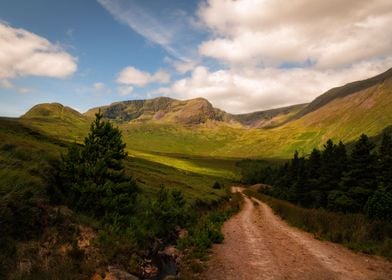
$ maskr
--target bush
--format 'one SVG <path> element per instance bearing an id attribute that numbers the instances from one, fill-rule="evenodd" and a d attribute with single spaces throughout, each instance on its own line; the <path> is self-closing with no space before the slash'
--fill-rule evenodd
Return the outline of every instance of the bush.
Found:
<path id="1" fill-rule="evenodd" d="M 222 188 L 220 183 L 217 181 L 213 184 L 212 188 L 215 189 L 221 189 Z"/>
<path id="2" fill-rule="evenodd" d="M 366 213 L 369 218 L 374 218 L 383 220 L 388 221 L 392 221 L 392 192 L 387 190 L 383 188 L 379 188 L 368 200 L 366 205 L 365 208 Z"/>

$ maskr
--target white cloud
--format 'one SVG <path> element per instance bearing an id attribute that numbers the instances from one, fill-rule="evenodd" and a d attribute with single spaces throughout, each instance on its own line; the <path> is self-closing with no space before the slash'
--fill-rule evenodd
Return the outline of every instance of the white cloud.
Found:
<path id="1" fill-rule="evenodd" d="M 197 64 L 195 62 L 191 61 L 184 62 L 180 61 L 174 64 L 174 66 L 177 72 L 181 74 L 184 74 L 192 70 L 196 67 Z"/>
<path id="2" fill-rule="evenodd" d="M 0 77 L 0 88 L 10 89 L 11 88 L 14 86 L 8 79 L 1 79 Z"/>
<path id="3" fill-rule="evenodd" d="M 101 90 L 105 88 L 105 85 L 103 83 L 99 82 L 93 84 L 93 88 L 96 90 Z"/>
<path id="4" fill-rule="evenodd" d="M 231 70 L 222 70 L 211 72 L 206 68 L 199 66 L 192 73 L 191 77 L 176 81 L 170 88 L 163 88 L 160 92 L 175 98 L 186 99 L 200 97 L 204 97 L 211 101 L 214 106 L 228 111 L 232 113 L 245 113 L 253 111 L 274 108 L 283 106 L 308 102 L 330 88 L 341 85 L 356 80 L 367 78 L 385 71 L 392 62 L 392 57 L 386 60 L 359 63 L 349 68 L 328 71 L 300 68 L 285 69 L 267 68 L 261 69 L 253 68 L 242 69 L 241 71 Z"/>
<path id="5" fill-rule="evenodd" d="M 98 93 L 110 93 L 113 91 L 103 83 L 101 82 L 97 82 L 93 84 L 92 87 L 93 92 Z"/>
<path id="6" fill-rule="evenodd" d="M 17 87 L 17 91 L 22 94 L 26 94 L 32 92 L 33 90 L 32 88 L 22 87 L 18 88 Z"/>
<path id="7" fill-rule="evenodd" d="M 170 80 L 170 75 L 163 70 L 159 70 L 153 74 L 143 71 L 137 69 L 131 66 L 130 66 L 123 69 L 118 75 L 117 79 L 117 83 L 125 85 L 133 85 L 143 87 L 151 83 L 168 83 Z"/>
<path id="8" fill-rule="evenodd" d="M 46 39 L 26 30 L 14 28 L 4 23 L 0 23 L 0 78 L 2 86 L 11 86 L 9 79 L 22 76 L 42 76 L 58 78 L 64 78 L 74 73 L 77 69 L 77 59 L 66 52 L 59 46 L 50 42 Z"/>
<path id="9" fill-rule="evenodd" d="M 171 58 L 167 56 L 165 56 L 163 61 L 168 64 L 175 69 L 176 72 L 180 74 L 185 74 L 192 70 L 196 67 L 198 63 L 196 61 L 190 60 L 180 60 Z"/>
<path id="10" fill-rule="evenodd" d="M 118 93 L 122 96 L 126 96 L 133 92 L 133 87 L 131 86 L 120 86 L 118 89 Z"/>
<path id="11" fill-rule="evenodd" d="M 344 1 L 338 0 L 325 1 L 299 0 L 286 1 L 282 0 L 244 0 L 238 1 L 216 0 L 208 0 L 199 10 L 200 19 L 214 34 L 213 38 L 202 43 L 199 48 L 199 52 L 203 55 L 214 58 L 230 64 L 259 64 L 271 66 L 287 63 L 305 63 L 310 60 L 319 68 L 340 67 L 375 57 L 392 55 L 392 1 L 384 0 L 348 0 Z"/>
<path id="12" fill-rule="evenodd" d="M 308 102 L 330 88 L 354 81 L 371 77 L 384 71 L 392 66 L 392 2 L 384 0 L 332 0 L 328 1 L 298 0 L 287 1 L 281 0 L 205 0 L 200 6 L 198 14 L 201 24 L 210 31 L 210 38 L 199 44 L 198 50 L 201 55 L 215 59 L 225 65 L 225 69 L 210 71 L 207 67 L 191 65 L 188 69 L 194 69 L 189 77 L 176 81 L 169 87 L 159 89 L 159 93 L 182 99 L 204 97 L 210 100 L 215 106 L 234 113 L 242 113 Z"/>

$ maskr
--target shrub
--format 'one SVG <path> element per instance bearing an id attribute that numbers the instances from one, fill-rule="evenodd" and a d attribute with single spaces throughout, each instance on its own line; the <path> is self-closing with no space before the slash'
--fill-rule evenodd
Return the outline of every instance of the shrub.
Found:
<path id="1" fill-rule="evenodd" d="M 215 189 L 221 189 L 222 188 L 220 183 L 217 181 L 213 184 L 212 188 Z"/>
<path id="2" fill-rule="evenodd" d="M 389 221 L 392 221 L 392 191 L 387 191 L 387 190 L 383 188 L 379 188 L 368 200 L 366 205 L 365 208 L 366 213 L 368 217 L 373 218 Z"/>

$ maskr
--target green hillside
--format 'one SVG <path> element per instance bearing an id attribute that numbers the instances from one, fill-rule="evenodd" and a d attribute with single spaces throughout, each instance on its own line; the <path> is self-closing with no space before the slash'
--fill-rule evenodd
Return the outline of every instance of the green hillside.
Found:
<path id="1" fill-rule="evenodd" d="M 392 123 L 392 71 L 390 70 L 374 78 L 349 84 L 332 90 L 319 97 L 313 103 L 241 115 L 232 115 L 215 108 L 206 100 L 201 98 L 185 101 L 181 101 L 168 98 L 158 98 L 150 100 L 124 101 L 101 108 L 106 118 L 115 122 L 121 129 L 129 152 L 142 158 L 185 170 L 192 171 L 199 170 L 191 163 L 183 163 L 189 159 L 178 159 L 179 156 L 212 157 L 222 160 L 242 158 L 289 158 L 296 149 L 306 154 L 314 147 L 319 147 L 329 138 L 348 142 L 354 140 L 362 133 L 375 136 Z M 79 142 L 87 130 L 90 118 L 99 108 L 92 109 L 84 115 L 58 104 L 45 104 L 34 107 L 21 118 L 24 124 L 56 137 Z M 219 169 L 206 172 L 211 174 L 220 173 Z M 235 176 L 230 170 L 227 176 Z M 297 114 L 303 116 L 291 119 Z"/>
<path id="2" fill-rule="evenodd" d="M 58 103 L 45 103 L 43 104 L 39 104 L 33 107 L 20 118 L 21 123 L 34 129 L 60 139 L 67 140 L 76 141 L 78 142 L 82 140 L 88 130 L 90 122 L 88 118 L 72 108 L 64 106 Z"/>

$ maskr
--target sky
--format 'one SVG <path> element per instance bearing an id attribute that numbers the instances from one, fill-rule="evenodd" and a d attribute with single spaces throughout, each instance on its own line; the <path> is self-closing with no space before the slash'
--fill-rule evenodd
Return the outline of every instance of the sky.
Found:
<path id="1" fill-rule="evenodd" d="M 329 89 L 349 82 L 374 76 L 392 67 L 392 1 L 387 0 L 217 0 L 42 0 L 0 0 L 0 116 L 18 117 L 38 103 L 58 102 L 83 112 L 93 107 L 105 105 L 122 100 L 143 99 L 165 96 L 180 99 L 203 97 L 209 100 L 214 106 L 232 113 L 244 113 L 308 102 Z"/>

